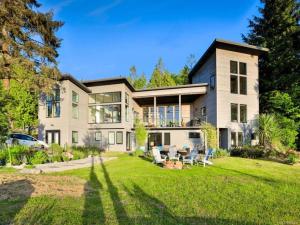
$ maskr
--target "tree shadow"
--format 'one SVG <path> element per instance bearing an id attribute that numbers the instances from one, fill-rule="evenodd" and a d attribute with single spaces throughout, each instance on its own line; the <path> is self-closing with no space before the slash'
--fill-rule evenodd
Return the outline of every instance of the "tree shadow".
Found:
<path id="1" fill-rule="evenodd" d="M 24 180 L 19 180 L 7 183 L 1 184 L 0 187 L 0 224 L 11 224 L 17 215 L 27 202 L 34 191 L 34 188 L 30 181 L 26 179 L 22 179 Z"/>
<path id="2" fill-rule="evenodd" d="M 104 224 L 105 222 L 105 216 L 102 202 L 100 192 L 103 188 L 103 187 L 98 178 L 95 172 L 94 163 L 94 157 L 92 157 L 92 163 L 89 177 L 89 181 L 85 184 L 84 189 L 84 210 L 82 216 L 82 224 L 86 225 L 93 224 Z"/>
<path id="3" fill-rule="evenodd" d="M 138 201 L 140 206 L 138 213 L 135 216 L 135 218 L 131 218 L 132 221 L 134 221 L 134 224 L 147 224 L 151 225 L 158 224 L 176 224 L 197 225 L 201 224 L 206 225 L 253 225 L 257 223 L 245 221 L 242 217 L 241 220 L 236 220 L 223 218 L 199 216 L 199 217 L 178 216 L 174 215 L 171 211 L 163 202 L 156 198 L 148 194 L 141 188 L 137 184 L 133 184 L 133 190 L 131 191 L 126 187 L 124 185 L 124 189 L 127 193 L 130 196 Z M 187 207 L 187 212 L 189 210 Z"/>
<path id="4" fill-rule="evenodd" d="M 112 201 L 115 212 L 116 217 L 118 221 L 118 224 L 128 224 L 129 218 L 126 212 L 118 192 L 118 188 L 113 184 L 111 180 L 107 170 L 104 164 L 102 157 L 100 157 L 102 169 L 104 174 L 105 181 L 106 181 L 108 191 L 110 195 L 110 197 Z"/>

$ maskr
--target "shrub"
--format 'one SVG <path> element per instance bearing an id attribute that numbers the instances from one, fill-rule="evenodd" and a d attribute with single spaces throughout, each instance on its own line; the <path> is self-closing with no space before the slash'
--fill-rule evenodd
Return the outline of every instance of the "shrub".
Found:
<path id="1" fill-rule="evenodd" d="M 73 160 L 75 160 L 82 159 L 86 157 L 86 153 L 78 150 L 73 150 L 72 152 L 73 156 Z"/>
<path id="2" fill-rule="evenodd" d="M 7 151 L 3 149 L 2 151 L 0 148 L 0 166 L 2 166 L 6 165 L 7 159 L 8 158 L 7 155 Z"/>
<path id="3" fill-rule="evenodd" d="M 18 145 L 14 145 L 8 149 L 7 156 L 8 158 L 7 163 L 9 160 L 9 153 L 11 156 L 11 161 L 12 165 L 19 165 L 23 163 L 25 163 L 30 160 L 31 157 L 33 156 L 34 150 L 33 150 L 26 146 Z"/>
<path id="4" fill-rule="evenodd" d="M 62 154 L 60 155 L 54 155 L 51 157 L 51 161 L 54 162 L 62 162 L 63 160 Z"/>
<path id="5" fill-rule="evenodd" d="M 298 160 L 298 154 L 297 156 L 296 152 L 292 151 L 290 152 L 288 152 L 286 158 L 286 163 L 291 164 L 295 164 Z"/>
<path id="6" fill-rule="evenodd" d="M 48 155 L 43 151 L 38 151 L 38 153 L 37 151 L 31 159 L 30 163 L 34 165 L 37 164 L 42 164 L 48 162 Z"/>
<path id="7" fill-rule="evenodd" d="M 238 157 L 249 158 L 261 158 L 265 156 L 265 153 L 264 148 L 263 148 L 259 146 L 245 146 L 238 148 L 234 148 L 230 150 L 230 156 Z"/>
<path id="8" fill-rule="evenodd" d="M 144 125 L 140 120 L 136 120 L 135 123 L 135 134 L 137 145 L 140 147 L 144 146 L 146 142 L 148 136 L 148 132 Z"/>
<path id="9" fill-rule="evenodd" d="M 209 123 L 204 123 L 203 127 L 203 131 L 204 130 L 206 135 L 207 143 L 208 148 L 216 149 L 217 147 L 217 131 L 216 127 Z"/>
<path id="10" fill-rule="evenodd" d="M 228 151 L 229 150 L 219 148 L 215 150 L 217 151 L 214 152 L 214 156 L 215 158 L 219 158 L 223 157 L 228 156 L 230 155 Z"/>
<path id="11" fill-rule="evenodd" d="M 49 149 L 50 152 L 54 155 L 61 155 L 63 152 L 63 148 L 59 145 L 54 143 L 54 144 L 51 145 Z"/>

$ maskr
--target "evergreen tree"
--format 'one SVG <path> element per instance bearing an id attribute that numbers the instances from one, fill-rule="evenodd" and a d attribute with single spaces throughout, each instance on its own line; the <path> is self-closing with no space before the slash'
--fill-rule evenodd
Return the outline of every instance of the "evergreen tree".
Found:
<path id="1" fill-rule="evenodd" d="M 147 84 L 147 80 L 145 74 L 143 74 L 140 76 L 137 75 L 136 67 L 134 66 L 133 65 L 130 69 L 130 73 L 128 79 L 131 84 L 132 84 L 135 89 L 141 89 L 145 88 Z"/>
<path id="2" fill-rule="evenodd" d="M 34 72 L 34 79 L 31 79 L 33 86 L 38 88 L 51 87 L 53 83 L 52 81 L 60 75 L 58 70 L 56 67 L 57 48 L 60 46 L 61 40 L 56 37 L 55 33 L 63 24 L 62 22 L 53 20 L 53 16 L 52 12 L 43 13 L 37 10 L 41 5 L 35 0 L 0 0 L 0 7 L 0 79 L 4 79 L 8 80 L 13 79 L 18 80 L 17 74 L 13 73 L 13 66 L 20 65 L 28 70 Z"/>
<path id="3" fill-rule="evenodd" d="M 175 86 L 176 84 L 172 77 L 172 76 L 164 67 L 163 60 L 160 58 L 158 61 L 158 62 L 155 67 L 151 77 L 148 86 L 151 88 L 160 87 Z"/>
<path id="4" fill-rule="evenodd" d="M 250 32 L 246 35 L 243 36 L 244 41 L 250 44 L 269 48 L 269 53 L 261 57 L 259 62 L 260 66 L 260 86 L 261 100 L 260 104 L 262 112 L 268 112 L 267 103 L 269 101 L 268 92 L 275 90 L 279 90 L 284 92 L 288 92 L 292 90 L 300 90 L 291 87 L 293 84 L 299 86 L 300 84 L 300 73 L 299 28 L 299 2 L 296 0 L 261 0 L 263 7 L 259 9 L 261 16 L 255 16 L 249 23 Z M 298 91 L 298 97 L 300 94 Z"/>

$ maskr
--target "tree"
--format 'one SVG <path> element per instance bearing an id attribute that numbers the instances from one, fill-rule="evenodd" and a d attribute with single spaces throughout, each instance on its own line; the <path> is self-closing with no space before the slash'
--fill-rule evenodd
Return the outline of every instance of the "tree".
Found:
<path id="1" fill-rule="evenodd" d="M 299 2 L 296 0 L 261 0 L 263 7 L 259 9 L 261 16 L 255 16 L 249 22 L 250 31 L 247 35 L 243 35 L 244 41 L 250 44 L 269 48 L 269 53 L 262 56 L 259 62 L 260 74 L 260 86 L 261 99 L 260 104 L 262 112 L 268 112 L 267 104 L 269 100 L 268 96 L 268 92 L 275 90 L 286 92 L 293 90 L 292 85 L 300 86 L 300 59 L 299 55 L 300 51 L 299 28 Z M 298 88 L 298 97 L 300 93 Z"/>
<path id="2" fill-rule="evenodd" d="M 186 64 L 181 71 L 180 70 L 179 74 L 172 74 L 172 77 L 176 84 L 177 85 L 185 85 L 189 83 L 188 75 L 190 71 L 189 67 Z"/>
<path id="3" fill-rule="evenodd" d="M 134 66 L 133 65 L 130 69 L 130 73 L 128 79 L 129 81 L 135 89 L 141 89 L 145 88 L 147 84 L 147 80 L 145 74 L 143 74 L 140 76 L 137 75 L 136 67 Z"/>
<path id="4" fill-rule="evenodd" d="M 5 106 L 7 101 L 7 98 L 6 93 L 2 84 L 1 79 L 0 81 L 0 143 L 4 141 L 8 131 L 8 127 L 7 114 Z"/>
<path id="5" fill-rule="evenodd" d="M 274 115 L 270 114 L 261 114 L 259 117 L 259 121 L 258 119 L 259 125 L 258 132 L 260 144 L 264 146 L 267 149 L 273 149 L 274 145 L 276 145 L 279 141 L 279 136 L 280 138 L 279 132 L 279 128 Z"/>
<path id="6" fill-rule="evenodd" d="M 141 121 L 137 119 L 135 122 L 135 133 L 136 141 L 139 147 L 141 147 L 145 146 L 146 141 L 148 136 L 148 132 L 144 125 Z"/>
<path id="7" fill-rule="evenodd" d="M 63 24 L 62 22 L 53 20 L 53 12 L 42 13 L 37 10 L 41 5 L 35 0 L 0 0 L 0 51 L 0 79 L 5 79 L 9 81 L 11 79 L 18 80 L 19 78 L 14 72 L 13 67 L 17 65 L 21 66 L 28 71 L 32 72 L 34 79 L 29 79 L 32 83 L 31 87 L 50 89 L 54 82 L 60 75 L 60 74 L 56 66 L 56 59 L 58 55 L 57 48 L 60 46 L 61 40 L 56 37 L 55 33 Z M 21 84 L 22 80 L 19 81 Z"/>
<path id="8" fill-rule="evenodd" d="M 154 69 L 154 70 L 150 79 L 150 81 L 148 85 L 150 88 L 163 87 L 171 86 L 175 86 L 176 84 L 171 75 L 164 67 L 163 60 L 160 58 Z"/>

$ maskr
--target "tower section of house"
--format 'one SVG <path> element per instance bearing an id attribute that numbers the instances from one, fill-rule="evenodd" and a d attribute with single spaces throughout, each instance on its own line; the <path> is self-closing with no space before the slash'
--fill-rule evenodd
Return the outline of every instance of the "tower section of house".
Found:
<path id="1" fill-rule="evenodd" d="M 249 45 L 237 43 L 216 39 L 200 59 L 190 73 L 189 78 L 191 83 L 209 83 L 208 94 L 199 99 L 198 108 L 207 110 L 208 121 L 218 128 L 219 140 L 220 147 L 227 148 L 244 144 L 250 144 L 255 142 L 255 129 L 257 125 L 257 118 L 259 114 L 259 93 L 258 82 L 259 74 L 258 61 L 259 55 L 268 51 L 267 49 Z"/>

